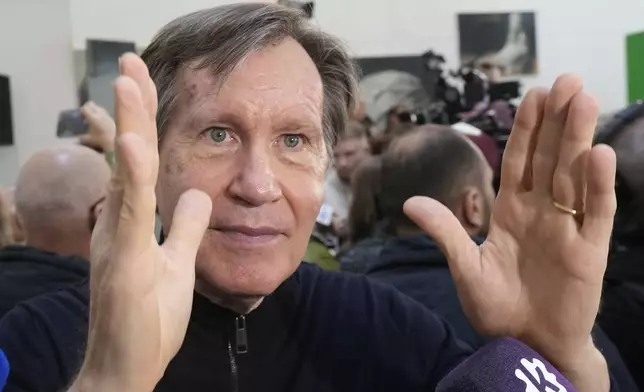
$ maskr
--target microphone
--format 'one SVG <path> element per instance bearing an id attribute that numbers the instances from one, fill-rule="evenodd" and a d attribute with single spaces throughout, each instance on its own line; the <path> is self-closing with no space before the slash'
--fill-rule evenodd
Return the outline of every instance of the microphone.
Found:
<path id="1" fill-rule="evenodd" d="M 450 372 L 438 385 L 436 392 L 560 392 L 577 392 L 574 386 L 553 366 L 540 355 L 518 340 L 511 338 L 502 338 L 486 345 Z"/>
<path id="2" fill-rule="evenodd" d="M 0 351 L 0 391 L 2 391 L 3 390 L 7 380 L 9 373 L 10 370 L 9 363 L 3 351 L 1 349 Z"/>

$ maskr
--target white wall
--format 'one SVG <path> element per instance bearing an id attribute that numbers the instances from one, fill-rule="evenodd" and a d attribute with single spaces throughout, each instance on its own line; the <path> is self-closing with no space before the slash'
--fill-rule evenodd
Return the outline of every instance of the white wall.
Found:
<path id="1" fill-rule="evenodd" d="M 146 46 L 158 30 L 168 22 L 181 15 L 198 10 L 225 4 L 239 2 L 254 2 L 252 0 L 116 0 L 70 0 L 74 35 L 73 45 L 77 49 L 83 49 L 87 38 L 130 41 L 134 41 L 140 46 Z"/>
<path id="2" fill-rule="evenodd" d="M 550 85 L 559 73 L 573 72 L 582 76 L 588 89 L 598 98 L 603 111 L 614 110 L 624 105 L 627 98 L 624 53 L 625 36 L 629 33 L 644 30 L 644 1 L 640 0 L 471 0 L 319 0 L 317 19 L 328 30 L 346 39 L 352 49 L 359 55 L 407 54 L 420 53 L 430 48 L 442 53 L 456 66 L 458 50 L 457 13 L 462 12 L 534 11 L 537 15 L 537 46 L 540 72 L 538 76 L 524 79 L 525 86 Z"/>
<path id="3" fill-rule="evenodd" d="M 20 166 L 36 149 L 68 142 L 57 139 L 55 135 L 57 118 L 60 110 L 72 107 L 75 101 L 72 67 L 71 23 L 69 11 L 69 0 L 0 0 L 0 73 L 9 75 L 11 79 L 11 92 L 14 126 L 14 137 L 15 145 L 10 147 L 0 147 L 0 185 L 12 184 Z"/>
<path id="4" fill-rule="evenodd" d="M 456 14 L 460 12 L 537 11 L 537 40 L 540 72 L 538 76 L 524 79 L 525 86 L 548 85 L 562 72 L 576 72 L 584 78 L 587 88 L 598 97 L 603 111 L 615 110 L 626 103 L 624 40 L 626 33 L 644 30 L 644 0 L 587 1 L 581 0 L 316 0 L 316 20 L 322 27 L 344 39 L 356 55 L 365 56 L 420 53 L 430 48 L 444 53 L 454 66 L 458 58 Z M 87 38 L 131 40 L 144 47 L 162 25 L 179 15 L 199 9 L 232 2 L 225 0 L 0 0 L 0 72 L 11 75 L 16 146 L 0 148 L 0 184 L 13 183 L 18 167 L 35 149 L 61 143 L 54 135 L 58 112 L 75 104 L 72 47 L 82 49 Z"/>
<path id="5" fill-rule="evenodd" d="M 644 0 L 589 1 L 585 0 L 321 0 L 316 0 L 316 19 L 321 26 L 346 40 L 354 53 L 361 56 L 372 55 L 417 54 L 431 48 L 443 53 L 455 66 L 458 58 L 457 12 L 537 11 L 537 40 L 540 72 L 538 76 L 524 79 L 525 86 L 550 85 L 557 75 L 564 72 L 575 72 L 583 77 L 589 90 L 597 96 L 604 111 L 615 110 L 626 103 L 626 90 L 624 54 L 624 38 L 627 33 L 644 30 Z M 166 22 L 182 14 L 199 9 L 232 2 L 224 0 L 187 0 L 181 1 L 135 0 L 71 0 L 75 48 L 82 48 L 86 38 L 103 38 L 133 40 L 142 46 L 147 44 L 155 32 Z"/>

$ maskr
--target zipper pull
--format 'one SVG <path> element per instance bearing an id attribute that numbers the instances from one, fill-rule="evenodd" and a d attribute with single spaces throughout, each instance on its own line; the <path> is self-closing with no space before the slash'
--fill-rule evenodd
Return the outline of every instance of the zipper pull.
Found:
<path id="1" fill-rule="evenodd" d="M 236 350 L 237 354 L 244 354 L 248 352 L 247 332 L 246 325 L 246 320 L 244 315 L 236 317 L 235 321 L 236 325 Z"/>

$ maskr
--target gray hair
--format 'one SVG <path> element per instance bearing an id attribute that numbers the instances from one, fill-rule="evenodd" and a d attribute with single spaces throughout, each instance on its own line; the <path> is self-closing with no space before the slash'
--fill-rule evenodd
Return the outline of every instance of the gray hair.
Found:
<path id="1" fill-rule="evenodd" d="M 159 107 L 157 115 L 158 135 L 161 140 L 177 101 L 177 83 L 183 70 L 189 64 L 200 69 L 208 68 L 221 82 L 249 53 L 290 37 L 297 41 L 306 51 L 316 65 L 323 83 L 324 93 L 323 126 L 325 143 L 329 153 L 336 141 L 336 134 L 346 127 L 348 113 L 354 102 L 357 88 L 357 77 L 356 66 L 343 46 L 337 39 L 311 26 L 301 12 L 281 5 L 248 3 L 223 6 L 195 12 L 176 19 L 163 28 L 141 56 L 148 66 L 152 78 L 159 92 Z"/>

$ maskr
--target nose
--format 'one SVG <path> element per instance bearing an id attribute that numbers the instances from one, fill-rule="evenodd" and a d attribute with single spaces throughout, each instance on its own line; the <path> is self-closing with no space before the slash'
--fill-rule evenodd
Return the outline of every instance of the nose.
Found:
<path id="1" fill-rule="evenodd" d="M 252 150 L 245 154 L 244 158 L 239 162 L 240 168 L 229 188 L 231 196 L 247 205 L 255 207 L 278 201 L 282 196 L 280 184 L 276 177 L 271 164 L 270 155 L 256 150 Z"/>

